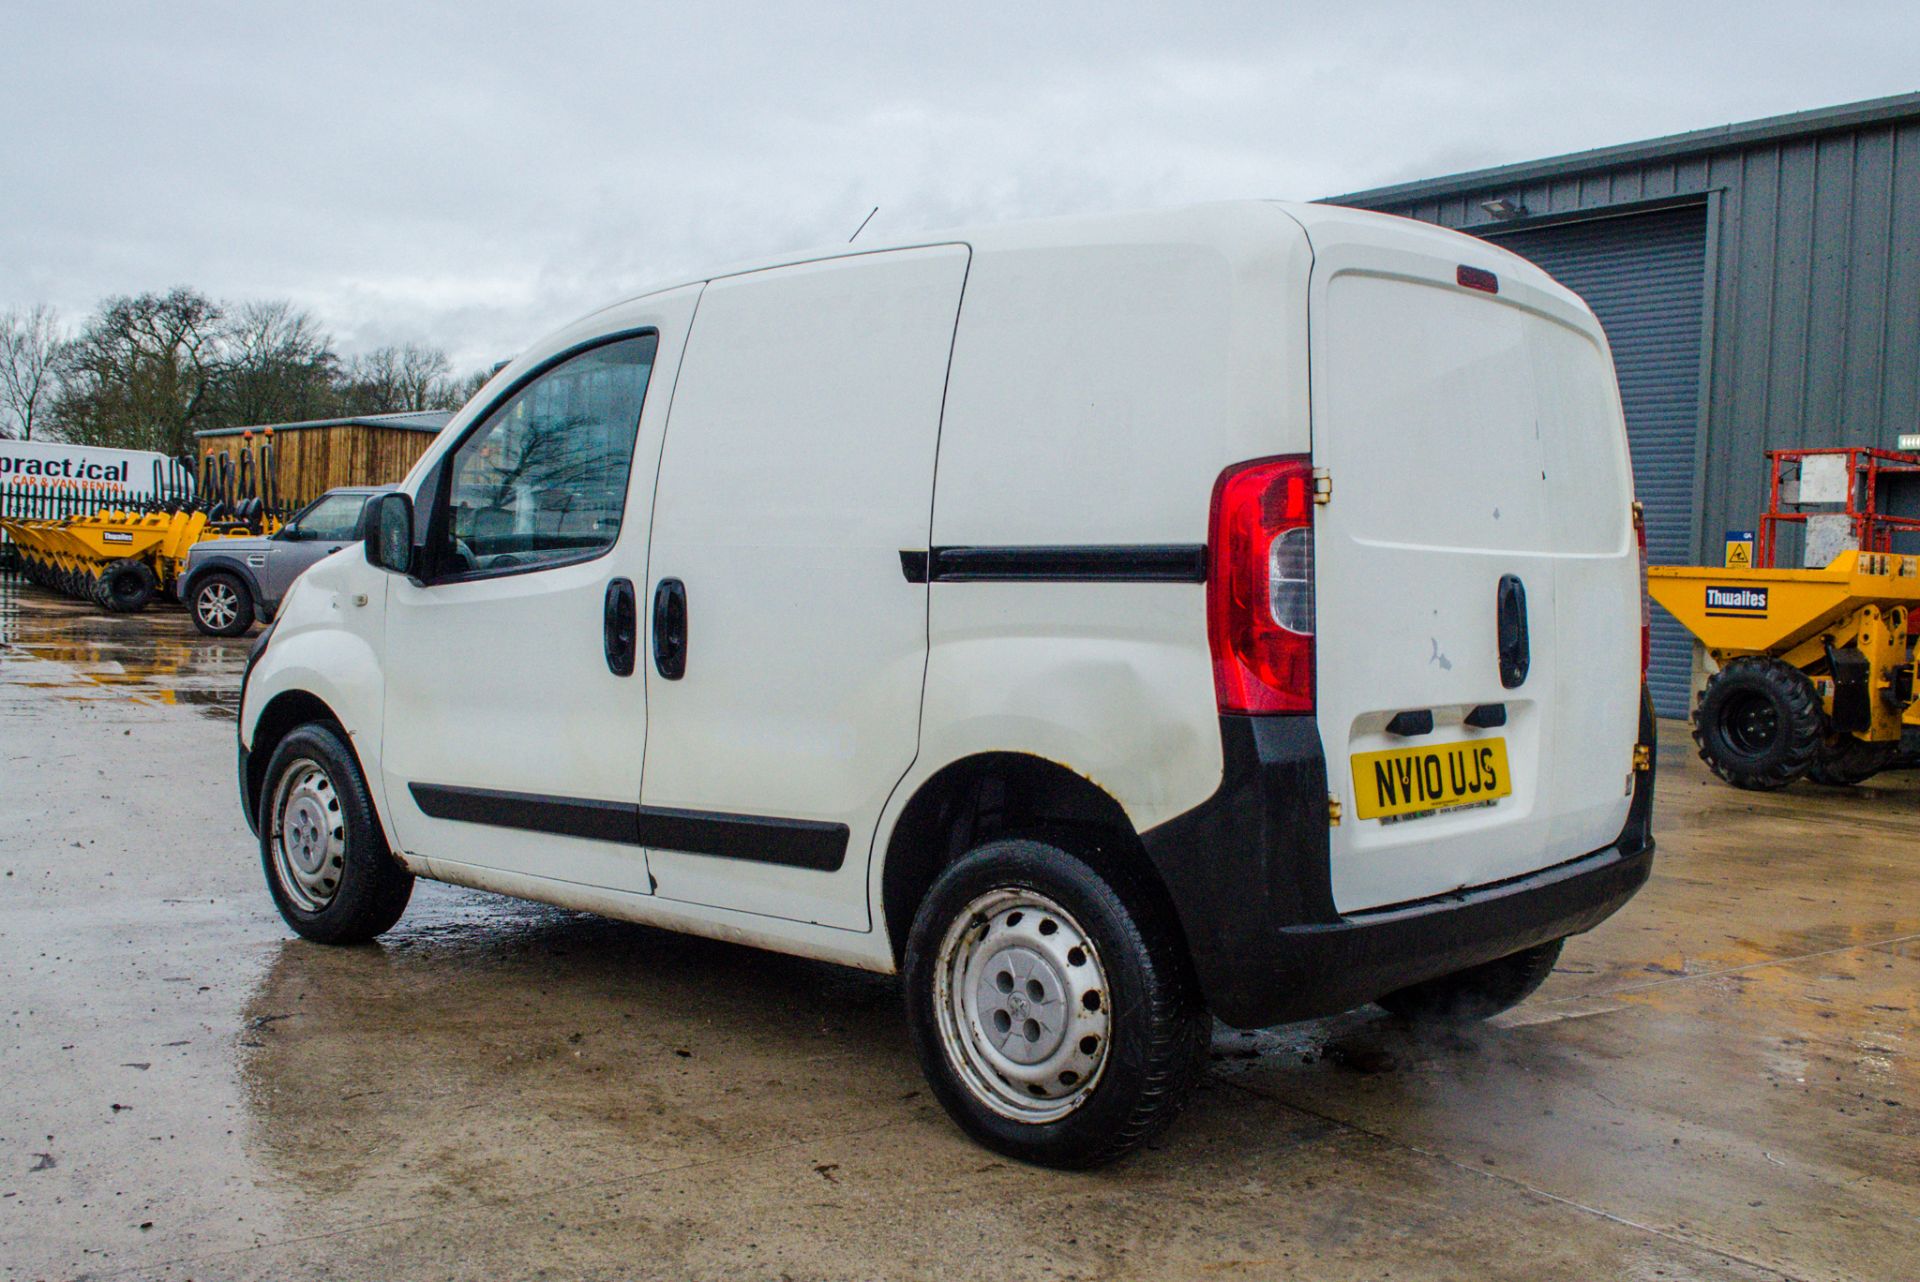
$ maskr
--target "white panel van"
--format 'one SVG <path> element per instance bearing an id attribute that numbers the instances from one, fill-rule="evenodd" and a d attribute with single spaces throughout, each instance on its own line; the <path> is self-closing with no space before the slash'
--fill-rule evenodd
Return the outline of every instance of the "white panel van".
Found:
<path id="1" fill-rule="evenodd" d="M 1377 1003 L 1405 1019 L 1481 1018 L 1525 998 L 1549 972 L 1564 940 L 1613 914 L 1649 875 L 1653 724 L 1644 692 L 1646 612 L 1625 432 L 1607 342 L 1588 308 L 1535 267 L 1482 241 L 1398 219 L 1319 206 L 1250 201 L 1169 212 L 1009 225 L 799 256 L 658 289 L 584 318 L 508 364 L 450 424 L 398 491 L 375 500 L 367 540 L 301 577 L 249 658 L 239 723 L 241 795 L 279 911 L 307 939 L 352 944 L 394 926 L 419 875 L 904 976 L 911 1031 L 933 1089 L 960 1127 L 997 1151 L 1044 1164 L 1090 1167 L 1132 1149 L 1173 1115 L 1203 1066 L 1212 1017 L 1251 1028 Z"/>

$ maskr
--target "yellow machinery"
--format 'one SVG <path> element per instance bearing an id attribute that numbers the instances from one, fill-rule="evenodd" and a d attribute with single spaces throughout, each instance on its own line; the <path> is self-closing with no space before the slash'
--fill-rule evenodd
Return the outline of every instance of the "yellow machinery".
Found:
<path id="1" fill-rule="evenodd" d="M 1650 567 L 1648 593 L 1696 637 L 1718 667 L 1695 703 L 1692 732 L 1702 757 L 1715 772 L 1735 786 L 1756 789 L 1780 788 L 1803 775 L 1828 784 L 1856 784 L 1894 762 L 1906 724 L 1920 725 L 1920 708 L 1914 704 L 1914 639 L 1908 617 L 1920 603 L 1920 558 L 1884 552 L 1845 551 L 1823 569 Z"/>
<path id="2" fill-rule="evenodd" d="M 194 541 L 225 531 L 209 531 L 206 512 L 195 509 L 143 513 L 129 510 L 108 509 L 54 520 L 0 516 L 0 526 L 16 546 L 22 569 L 30 579 L 70 595 L 93 600 L 118 613 L 143 609 L 157 592 L 172 589 Z"/>
<path id="3" fill-rule="evenodd" d="M 198 486 L 184 462 L 165 468 L 155 463 L 154 497 L 136 506 L 98 506 L 85 492 L 60 490 L 0 493 L 0 527 L 14 547 L 22 571 L 34 582 L 119 612 L 139 611 L 161 592 L 173 593 L 192 544 L 204 539 L 247 534 L 273 534 L 282 523 L 272 503 L 271 442 L 263 442 L 256 452 L 249 434 L 237 469 L 230 456 L 204 462 Z"/>

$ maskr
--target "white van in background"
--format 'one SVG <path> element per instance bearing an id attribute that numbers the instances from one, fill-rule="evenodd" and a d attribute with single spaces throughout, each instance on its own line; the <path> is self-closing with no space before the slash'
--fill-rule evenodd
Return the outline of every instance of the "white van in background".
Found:
<path id="1" fill-rule="evenodd" d="M 0 489 L 32 492 L 53 490 L 128 499 L 140 499 L 156 497 L 156 481 L 172 464 L 162 453 L 0 437 Z"/>
<path id="2" fill-rule="evenodd" d="M 1520 1000 L 1547 975 L 1563 941 L 1616 911 L 1647 878 L 1653 850 L 1643 596 L 1627 445 L 1609 352 L 1591 311 L 1533 266 L 1484 242 L 1408 221 L 1314 205 L 1253 203 L 995 227 L 789 258 L 658 289 L 579 320 L 511 363 L 451 423 L 399 490 L 373 502 L 366 546 L 325 559 L 298 580 L 250 659 L 239 720 L 241 793 L 276 904 L 296 932 L 321 942 L 362 942 L 395 924 L 419 875 L 888 972 L 903 971 L 912 1033 L 934 1091 L 962 1128 L 997 1151 L 1057 1166 L 1091 1166 L 1131 1149 L 1173 1116 L 1204 1063 L 1211 1016 L 1252 1028 L 1377 1002 L 1406 1017 L 1481 1017 Z"/>

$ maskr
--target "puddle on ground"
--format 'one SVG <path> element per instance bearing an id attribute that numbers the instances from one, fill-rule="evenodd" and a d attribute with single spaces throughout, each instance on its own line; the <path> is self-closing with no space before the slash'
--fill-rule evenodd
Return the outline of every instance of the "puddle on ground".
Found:
<path id="1" fill-rule="evenodd" d="M 199 635 L 180 606 L 160 600 L 137 614 L 111 614 L 92 604 L 66 598 L 9 573 L 0 573 L 0 663 L 6 663 L 8 682 L 67 693 L 67 697 L 91 700 L 125 697 L 151 704 L 191 706 L 215 720 L 229 720 L 236 714 L 241 676 L 252 637 L 215 638 Z M 60 670 L 28 666 L 30 660 L 47 660 L 70 669 L 71 677 L 46 675 Z"/>

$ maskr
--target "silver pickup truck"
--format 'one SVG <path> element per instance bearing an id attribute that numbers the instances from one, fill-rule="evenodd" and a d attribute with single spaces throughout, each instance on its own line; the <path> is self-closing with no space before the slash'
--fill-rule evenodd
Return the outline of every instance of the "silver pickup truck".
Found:
<path id="1" fill-rule="evenodd" d="M 257 618 L 269 622 L 288 588 L 301 573 L 326 556 L 362 539 L 367 500 L 392 486 L 343 488 L 328 491 L 293 517 L 274 536 L 205 540 L 191 547 L 180 583 L 180 600 L 189 608 L 195 627 L 204 635 L 235 636 L 245 632 Z"/>

